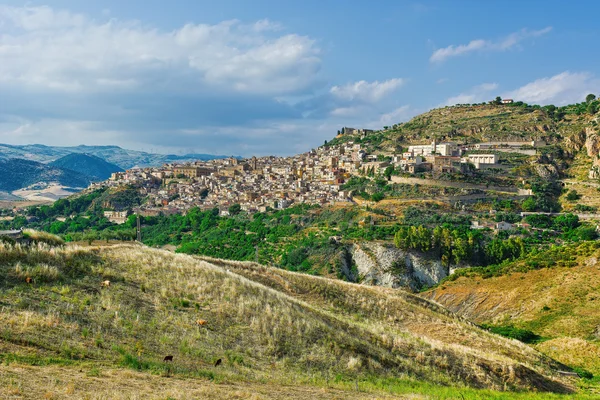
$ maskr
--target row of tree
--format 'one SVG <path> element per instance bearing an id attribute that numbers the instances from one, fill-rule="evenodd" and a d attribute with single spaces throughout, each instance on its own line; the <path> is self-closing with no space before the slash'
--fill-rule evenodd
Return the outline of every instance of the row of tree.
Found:
<path id="1" fill-rule="evenodd" d="M 495 264 L 505 260 L 513 260 L 525 254 L 525 244 L 520 237 L 512 237 L 505 240 L 499 239 L 488 240 L 480 231 L 437 227 L 431 229 L 422 226 L 404 226 L 397 231 L 394 238 L 395 245 L 404 250 L 414 250 L 426 253 L 432 253 L 441 259 L 443 265 L 449 266 L 454 265 L 458 266 L 467 264 L 473 266 Z"/>

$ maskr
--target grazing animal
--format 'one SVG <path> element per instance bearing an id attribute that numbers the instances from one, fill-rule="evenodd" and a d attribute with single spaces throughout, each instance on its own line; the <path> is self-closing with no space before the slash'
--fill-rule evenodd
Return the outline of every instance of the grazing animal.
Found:
<path id="1" fill-rule="evenodd" d="M 168 355 L 164 357 L 163 362 L 169 362 L 167 361 L 173 362 L 173 355 Z"/>
<path id="2" fill-rule="evenodd" d="M 110 285 L 110 281 L 108 280 L 104 280 L 106 281 L 101 282 L 101 286 L 104 287 L 109 287 Z"/>
<path id="3" fill-rule="evenodd" d="M 33 279 L 31 277 L 27 276 L 25 280 L 27 284 L 31 284 L 33 281 Z"/>
<path id="4" fill-rule="evenodd" d="M 218 359 L 215 363 L 215 367 L 219 366 L 220 364 L 221 366 L 222 360 L 223 359 Z"/>
<path id="5" fill-rule="evenodd" d="M 196 321 L 196 323 L 198 326 L 202 326 L 206 325 L 208 321 L 206 320 L 200 319 Z"/>

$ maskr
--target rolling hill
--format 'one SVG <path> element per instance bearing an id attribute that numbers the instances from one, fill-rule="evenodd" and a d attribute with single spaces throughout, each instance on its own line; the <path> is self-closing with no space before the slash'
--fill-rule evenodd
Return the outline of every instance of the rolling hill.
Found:
<path id="1" fill-rule="evenodd" d="M 74 171 L 33 161 L 21 159 L 8 159 L 6 160 L 0 160 L 0 191 L 5 191 L 10 192 L 39 183 L 57 182 L 64 186 L 74 188 L 84 188 L 88 186 L 90 182 L 90 177 Z"/>
<path id="2" fill-rule="evenodd" d="M 596 242 L 585 242 L 550 249 L 522 260 L 492 268 L 466 270 L 422 295 L 427 298 L 438 302 L 454 312 L 477 323 L 501 326 L 511 326 L 532 331 L 544 339 L 535 347 L 540 351 L 572 366 L 583 368 L 596 375 L 600 374 L 600 263 L 600 244 Z"/>
<path id="3" fill-rule="evenodd" d="M 94 155 L 82 153 L 72 153 L 58 159 L 50 163 L 51 166 L 69 170 L 77 172 L 88 177 L 92 180 L 100 181 L 108 179 L 112 173 L 123 171 L 123 169 L 116 165 L 108 162 Z"/>
<path id="4" fill-rule="evenodd" d="M 126 244 L 100 247 L 55 247 L 41 243 L 27 246 L 0 243 L 2 301 L 0 352 L 0 394 L 41 392 L 77 394 L 125 398 L 141 386 L 152 398 L 189 398 L 186 388 L 207 393 L 206 397 L 248 398 L 247 393 L 261 393 L 262 398 L 385 398 L 422 395 L 432 398 L 554 398 L 553 394 L 510 394 L 514 390 L 567 393 L 575 390 L 573 382 L 556 372 L 567 368 L 521 343 L 486 332 L 429 301 L 403 291 L 364 286 L 281 270 L 256 264 L 195 257 Z M 162 362 L 164 355 L 173 355 L 173 363 Z M 26 276 L 33 279 L 33 284 L 26 284 Z M 151 394 L 150 387 L 163 388 Z M 44 242 L 48 235 L 37 238 Z"/>

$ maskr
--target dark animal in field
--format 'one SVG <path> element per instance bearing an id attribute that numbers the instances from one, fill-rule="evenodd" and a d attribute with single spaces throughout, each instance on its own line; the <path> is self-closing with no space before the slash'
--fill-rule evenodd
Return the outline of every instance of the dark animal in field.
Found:
<path id="1" fill-rule="evenodd" d="M 163 362 L 170 362 L 168 361 L 172 362 L 173 361 L 173 357 L 172 355 L 168 355 L 164 357 Z"/>
<path id="2" fill-rule="evenodd" d="M 215 363 L 215 367 L 216 367 L 222 364 L 222 359 L 218 359 Z"/>
<path id="3" fill-rule="evenodd" d="M 33 279 L 31 277 L 27 276 L 25 280 L 27 284 L 31 284 L 33 283 Z"/>

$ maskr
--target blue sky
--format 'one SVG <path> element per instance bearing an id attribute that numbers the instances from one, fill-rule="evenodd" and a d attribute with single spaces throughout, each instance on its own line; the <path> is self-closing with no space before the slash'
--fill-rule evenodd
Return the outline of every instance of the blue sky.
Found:
<path id="1" fill-rule="evenodd" d="M 487 101 L 498 95 L 532 103 L 557 105 L 582 101 L 587 93 L 600 93 L 600 25 L 597 21 L 600 2 L 588 1 L 569 7 L 558 1 L 449 2 L 357 1 L 270 1 L 266 0 L 174 1 L 144 0 L 83 2 L 72 0 L 22 1 L 0 0 L 0 142 L 16 144 L 40 143 L 49 145 L 110 144 L 156 152 L 183 153 L 194 152 L 243 155 L 296 154 L 321 144 L 343 126 L 378 128 L 407 120 L 424 111 L 444 105 Z"/>

